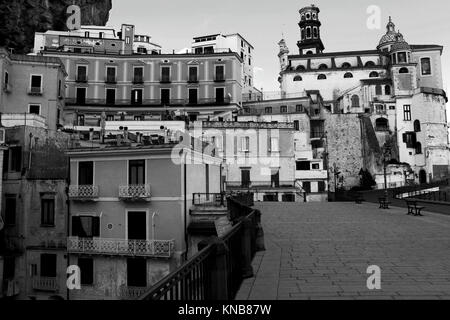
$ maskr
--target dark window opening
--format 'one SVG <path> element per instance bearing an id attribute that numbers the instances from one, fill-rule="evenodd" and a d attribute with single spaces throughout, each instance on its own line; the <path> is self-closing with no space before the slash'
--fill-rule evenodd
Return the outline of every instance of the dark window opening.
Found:
<path id="1" fill-rule="evenodd" d="M 144 258 L 127 258 L 127 286 L 132 287 L 147 287 L 147 260 Z"/>
<path id="2" fill-rule="evenodd" d="M 311 168 L 310 161 L 297 161 L 296 164 L 296 170 L 299 171 L 309 171 Z"/>
<path id="3" fill-rule="evenodd" d="M 421 130 L 421 125 L 419 120 L 415 120 L 414 123 L 414 132 L 420 132 Z"/>
<path id="4" fill-rule="evenodd" d="M 140 185 L 145 184 L 145 160 L 130 160 L 129 163 L 129 185 Z"/>
<path id="5" fill-rule="evenodd" d="M 55 199 L 53 198 L 45 198 L 41 199 L 41 225 L 46 226 L 54 226 L 55 224 Z"/>
<path id="6" fill-rule="evenodd" d="M 72 216 L 72 236 L 83 238 L 88 238 L 99 237 L 100 233 L 100 217 L 94 216 Z"/>
<path id="7" fill-rule="evenodd" d="M 77 104 L 82 105 L 84 105 L 86 102 L 86 88 L 77 88 L 76 91 L 76 98 Z"/>
<path id="8" fill-rule="evenodd" d="M 81 275 L 80 281 L 81 285 L 93 285 L 94 281 L 94 263 L 92 258 L 78 258 L 78 265 L 80 269 Z"/>
<path id="9" fill-rule="evenodd" d="M 40 276 L 43 277 L 56 277 L 57 271 L 56 273 L 57 265 L 57 255 L 55 254 L 41 254 L 40 259 L 41 264 L 40 265 Z"/>
<path id="10" fill-rule="evenodd" d="M 164 105 L 169 105 L 170 103 L 170 89 L 161 89 L 160 93 L 161 95 L 161 104 Z"/>
<path id="11" fill-rule="evenodd" d="M 15 225 L 16 221 L 16 195 L 6 195 L 5 198 L 5 224 L 8 225 Z"/>
<path id="12" fill-rule="evenodd" d="M 13 172 L 21 172 L 22 168 L 22 147 L 20 146 L 14 146 L 9 148 L 9 152 L 11 155 L 10 170 Z"/>
<path id="13" fill-rule="evenodd" d="M 422 75 L 431 75 L 431 63 L 430 58 L 422 58 L 421 61 L 421 71 Z"/>
<path id="14" fill-rule="evenodd" d="M 131 103 L 134 105 L 142 105 L 143 99 L 143 90 L 141 89 L 135 89 L 131 91 Z"/>
<path id="15" fill-rule="evenodd" d="M 306 193 L 311 193 L 311 182 L 303 182 L 302 185 L 303 188 Z"/>
<path id="16" fill-rule="evenodd" d="M 115 104 L 116 96 L 116 90 L 114 89 L 106 89 L 106 103 L 109 104 L 113 105 Z"/>

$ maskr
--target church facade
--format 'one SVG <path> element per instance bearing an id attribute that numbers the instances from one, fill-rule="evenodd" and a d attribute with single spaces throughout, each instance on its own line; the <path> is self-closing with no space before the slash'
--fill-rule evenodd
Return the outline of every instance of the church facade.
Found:
<path id="1" fill-rule="evenodd" d="M 443 87 L 441 59 L 443 47 L 439 45 L 414 45 L 408 43 L 390 18 L 385 32 L 376 48 L 362 51 L 332 52 L 325 52 L 325 47 L 321 39 L 319 14 L 321 9 L 313 5 L 300 9 L 300 39 L 297 44 L 299 54 L 291 55 L 284 39 L 279 42 L 280 82 L 281 95 L 288 97 L 310 90 L 318 90 L 324 99 L 324 115 L 321 119 L 327 131 L 323 143 L 319 148 L 328 154 L 330 168 L 336 167 L 343 176 L 341 180 L 349 179 L 346 186 L 354 185 L 360 169 L 369 170 L 374 176 L 378 183 L 381 178 L 384 164 L 394 165 L 405 165 L 404 179 L 400 179 L 406 184 L 407 180 L 422 183 L 449 177 L 450 158 L 446 109 L 447 97 Z M 361 146 L 357 152 L 361 152 L 360 162 L 349 169 L 345 159 L 347 155 L 336 152 L 336 159 L 332 158 L 333 148 L 338 148 L 343 136 L 336 135 L 336 122 L 346 125 L 346 121 L 355 121 L 360 123 L 358 132 L 346 132 L 351 135 L 358 134 Z"/>

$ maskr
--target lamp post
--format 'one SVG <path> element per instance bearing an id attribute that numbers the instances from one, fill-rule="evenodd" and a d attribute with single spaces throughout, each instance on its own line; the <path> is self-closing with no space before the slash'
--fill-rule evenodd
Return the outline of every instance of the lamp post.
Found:
<path id="1" fill-rule="evenodd" d="M 384 144 L 383 151 L 383 163 L 384 181 L 384 195 L 386 199 L 388 198 L 387 183 L 387 163 L 390 159 L 391 153 L 391 149 L 389 146 L 385 145 Z"/>

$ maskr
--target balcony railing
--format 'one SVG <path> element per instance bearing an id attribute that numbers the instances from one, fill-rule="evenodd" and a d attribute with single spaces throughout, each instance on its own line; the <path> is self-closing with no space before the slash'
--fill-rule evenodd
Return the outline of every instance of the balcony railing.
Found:
<path id="1" fill-rule="evenodd" d="M 218 74 L 216 75 L 215 76 L 214 81 L 217 82 L 224 82 L 226 81 L 225 77 L 226 76 L 222 74 Z"/>
<path id="2" fill-rule="evenodd" d="M 171 81 L 170 77 L 166 76 L 162 76 L 160 80 L 160 83 L 171 83 Z"/>
<path id="3" fill-rule="evenodd" d="M 76 80 L 76 82 L 83 83 L 84 83 L 88 82 L 88 78 L 87 75 L 77 75 Z"/>
<path id="4" fill-rule="evenodd" d="M 111 84 L 115 84 L 117 83 L 117 79 L 116 76 L 107 76 L 105 79 L 105 83 Z"/>
<path id="5" fill-rule="evenodd" d="M 131 185 L 119 186 L 119 198 L 122 199 L 128 199 L 132 200 L 147 199 L 151 197 L 150 185 L 148 184 L 143 184 L 141 185 Z"/>
<path id="6" fill-rule="evenodd" d="M 33 95 L 42 95 L 43 91 L 42 93 L 42 88 L 40 87 L 31 87 L 28 92 L 28 94 Z"/>
<path id="7" fill-rule="evenodd" d="M 209 206 L 218 207 L 225 206 L 225 194 L 221 193 L 194 193 L 193 195 L 192 204 L 198 206 Z"/>
<path id="8" fill-rule="evenodd" d="M 89 254 L 119 255 L 128 256 L 164 257 L 169 259 L 172 255 L 174 250 L 174 240 L 135 240 L 117 239 L 95 238 L 87 238 L 69 237 L 67 243 L 67 250 L 72 253 Z"/>
<path id="9" fill-rule="evenodd" d="M 98 186 L 92 185 L 70 185 L 69 188 L 69 198 L 74 199 L 91 199 L 98 198 L 99 194 L 99 190 Z"/>
<path id="10" fill-rule="evenodd" d="M 322 131 L 312 131 L 310 134 L 310 138 L 313 139 L 319 139 L 324 137 L 324 132 Z"/>
<path id="11" fill-rule="evenodd" d="M 190 76 L 188 80 L 188 83 L 198 83 L 199 81 L 198 82 L 198 77 L 196 76 Z"/>
<path id="12" fill-rule="evenodd" d="M 59 287 L 58 278 L 54 277 L 35 277 L 33 278 L 32 279 L 32 287 L 34 290 L 45 291 L 50 291 L 55 292 L 59 290 Z"/>
<path id="13" fill-rule="evenodd" d="M 109 101 L 109 102 L 105 99 L 87 99 L 67 98 L 65 99 L 66 105 L 79 105 L 102 106 L 111 105 L 118 106 L 122 106 L 139 105 L 145 107 L 154 106 L 156 107 L 166 105 L 171 106 L 175 106 L 210 105 L 229 105 L 232 100 L 230 97 L 223 97 L 223 99 L 218 100 L 214 98 L 205 98 L 197 99 L 197 103 L 193 104 L 189 99 L 171 99 L 167 100 L 157 99 L 145 99 L 139 100 L 140 104 L 133 103 L 132 99 L 115 99 L 115 101 Z"/>
<path id="14" fill-rule="evenodd" d="M 144 83 L 144 79 L 143 76 L 134 76 L 133 81 L 134 84 L 142 84 Z"/>
<path id="15" fill-rule="evenodd" d="M 293 181 L 238 181 L 236 182 L 226 182 L 226 185 L 227 189 L 273 189 L 294 188 L 295 186 L 295 182 Z"/>
<path id="16" fill-rule="evenodd" d="M 125 300 L 136 300 L 144 294 L 148 288 L 146 287 L 136 287 L 124 286 L 120 288 L 120 297 Z"/>

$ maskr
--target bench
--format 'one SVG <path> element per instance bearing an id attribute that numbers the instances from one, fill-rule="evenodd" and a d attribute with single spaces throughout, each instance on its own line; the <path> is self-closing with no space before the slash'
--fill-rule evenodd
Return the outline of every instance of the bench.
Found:
<path id="1" fill-rule="evenodd" d="M 355 203 L 360 204 L 364 201 L 366 200 L 363 198 L 363 194 L 359 192 L 357 193 L 356 193 L 354 197 Z"/>
<path id="2" fill-rule="evenodd" d="M 386 197 L 382 197 L 377 200 L 379 200 L 379 204 L 380 204 L 379 208 L 385 209 L 389 209 L 389 204 L 390 204 L 392 203 L 388 201 Z"/>
<path id="3" fill-rule="evenodd" d="M 421 212 L 425 207 L 416 205 L 418 204 L 416 200 L 409 200 L 405 199 L 408 208 L 408 212 L 407 215 L 422 216 Z"/>

